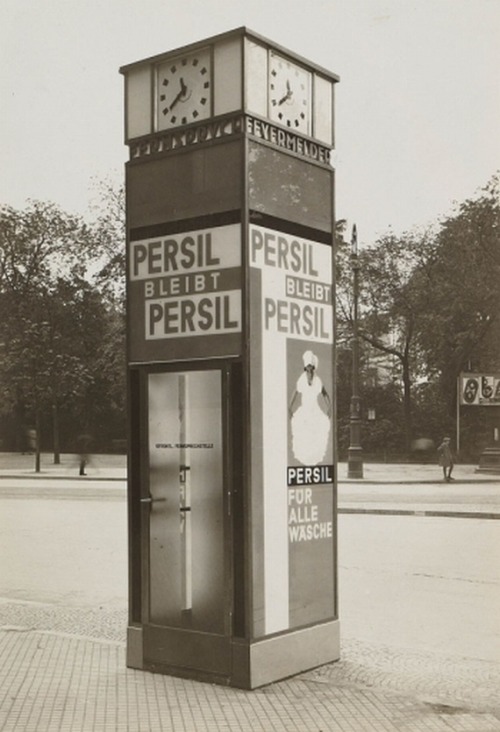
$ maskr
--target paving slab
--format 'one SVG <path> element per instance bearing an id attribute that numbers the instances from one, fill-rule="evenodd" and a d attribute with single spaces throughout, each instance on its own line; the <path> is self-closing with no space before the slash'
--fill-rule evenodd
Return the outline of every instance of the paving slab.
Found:
<path id="1" fill-rule="evenodd" d="M 500 708 L 487 698 L 477 699 L 477 684 L 470 675 L 462 685 L 476 694 L 473 704 L 449 691 L 450 683 L 441 685 L 448 692 L 443 695 L 437 682 L 431 690 L 421 683 L 404 693 L 389 686 L 383 664 L 379 664 L 374 675 L 371 663 L 349 658 L 349 649 L 344 651 L 345 660 L 250 692 L 125 668 L 125 644 L 115 640 L 89 638 L 74 634 L 4 624 L 0 629 L 0 729 L 4 732 L 107 732 L 125 730 L 151 732 L 391 732 L 399 730 L 407 732 L 500 732 Z M 385 654 L 384 662 L 393 678 L 398 675 L 394 668 L 395 657 Z"/>

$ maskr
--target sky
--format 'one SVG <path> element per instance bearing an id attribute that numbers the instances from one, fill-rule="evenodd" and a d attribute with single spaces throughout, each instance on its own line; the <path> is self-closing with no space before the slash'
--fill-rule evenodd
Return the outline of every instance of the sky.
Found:
<path id="1" fill-rule="evenodd" d="M 500 0 L 230 0 L 0 0 L 0 129 L 2 152 L 0 167 L 0 203 L 22 209 L 30 198 L 55 202 L 67 211 L 87 215 L 98 195 L 97 180 L 122 181 L 128 152 L 123 142 L 123 81 L 119 67 L 243 25 L 341 76 L 336 89 L 336 149 L 332 159 L 336 172 L 336 215 L 357 226 L 360 244 L 370 244 L 386 232 L 398 233 L 431 225 L 453 212 L 455 204 L 473 196 L 500 168 Z"/>

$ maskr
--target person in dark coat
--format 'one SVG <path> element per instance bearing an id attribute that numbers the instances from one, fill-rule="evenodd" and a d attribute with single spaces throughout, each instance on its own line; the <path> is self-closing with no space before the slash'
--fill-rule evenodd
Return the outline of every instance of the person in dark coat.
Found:
<path id="1" fill-rule="evenodd" d="M 443 470 L 444 480 L 447 482 L 454 480 L 451 476 L 454 464 L 453 459 L 453 455 L 451 449 L 450 442 L 451 442 L 449 437 L 444 437 L 443 441 L 439 447 L 438 446 L 439 463 Z"/>

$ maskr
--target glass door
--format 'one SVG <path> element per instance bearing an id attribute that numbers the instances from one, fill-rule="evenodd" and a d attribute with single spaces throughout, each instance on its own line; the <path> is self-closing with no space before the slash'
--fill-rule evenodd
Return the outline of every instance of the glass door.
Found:
<path id="1" fill-rule="evenodd" d="M 226 607 L 224 547 L 224 504 L 222 386 L 222 372 L 218 370 L 149 373 L 148 378 L 148 419 L 149 495 L 141 499 L 149 506 L 149 623 L 153 625 L 223 635 L 226 627 Z"/>

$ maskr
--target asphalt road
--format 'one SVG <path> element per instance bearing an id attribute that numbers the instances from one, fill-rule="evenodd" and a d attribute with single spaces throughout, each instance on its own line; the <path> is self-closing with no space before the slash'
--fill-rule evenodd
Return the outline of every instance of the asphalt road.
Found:
<path id="1" fill-rule="evenodd" d="M 500 662 L 500 523 L 496 521 L 439 517 L 364 515 L 340 515 L 339 520 L 339 565 L 341 621 L 345 636 L 372 643 L 383 643 L 396 648 L 418 650 Z"/>
<path id="2" fill-rule="evenodd" d="M 354 515 L 339 514 L 339 590 L 342 634 L 347 638 L 375 644 L 381 643 L 395 648 L 430 651 L 467 658 L 500 661 L 500 522 L 482 519 L 415 516 Z M 122 482 L 63 480 L 4 479 L 0 483 L 0 598 L 90 607 L 125 608 L 127 603 L 127 536 L 125 492 Z M 379 485 L 375 489 L 378 500 L 391 505 L 405 487 L 383 492 Z M 364 486 L 358 489 L 358 506 L 364 505 L 373 493 Z M 472 485 L 465 493 L 477 498 Z"/>
<path id="3" fill-rule="evenodd" d="M 108 492 L 105 484 L 86 484 L 87 491 L 75 482 L 55 485 L 39 480 L 3 480 L 0 485 L 0 597 L 22 600 L 84 606 L 125 606 L 127 602 L 127 526 L 125 492 L 110 484 Z M 17 492 L 22 498 L 9 497 Z"/>

